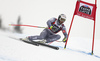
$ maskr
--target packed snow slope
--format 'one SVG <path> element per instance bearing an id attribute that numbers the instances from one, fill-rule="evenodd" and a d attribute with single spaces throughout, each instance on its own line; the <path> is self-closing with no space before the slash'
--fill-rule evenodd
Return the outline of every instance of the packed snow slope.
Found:
<path id="1" fill-rule="evenodd" d="M 36 46 L 22 42 L 18 40 L 16 40 L 9 38 L 9 36 L 11 37 L 15 37 L 19 38 L 20 37 L 25 37 L 29 35 L 21 34 L 13 33 L 6 31 L 5 32 L 0 30 L 0 61 L 65 61 L 63 60 L 70 61 L 100 61 L 100 50 L 99 45 L 100 47 L 100 41 L 96 40 L 95 39 L 94 55 L 89 54 L 91 53 L 91 41 L 90 43 L 89 39 L 84 39 L 79 37 L 75 37 L 71 38 L 69 43 L 68 44 L 66 49 L 63 49 L 64 45 L 64 43 L 58 42 L 53 42 L 51 45 L 59 46 L 60 48 L 59 50 L 55 50 L 47 47 L 41 46 Z"/>

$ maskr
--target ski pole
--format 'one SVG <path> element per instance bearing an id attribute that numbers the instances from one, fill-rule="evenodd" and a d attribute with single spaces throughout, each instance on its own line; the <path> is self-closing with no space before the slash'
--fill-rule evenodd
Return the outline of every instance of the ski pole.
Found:
<path id="1" fill-rule="evenodd" d="M 25 26 L 30 27 L 41 28 L 49 28 L 47 27 L 43 27 L 39 26 L 27 25 L 15 24 L 9 24 L 9 26 Z"/>
<path id="2" fill-rule="evenodd" d="M 54 42 L 50 42 L 48 45 L 52 44 Z M 58 42 L 64 42 L 62 41 L 55 41 Z"/>

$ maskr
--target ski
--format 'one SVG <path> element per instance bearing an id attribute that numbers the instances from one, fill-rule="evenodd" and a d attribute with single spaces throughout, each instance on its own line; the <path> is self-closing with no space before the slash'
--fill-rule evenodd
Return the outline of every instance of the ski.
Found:
<path id="1" fill-rule="evenodd" d="M 45 46 L 51 48 L 58 50 L 59 50 L 59 47 L 54 46 L 46 44 L 47 43 L 42 43 L 34 41 L 31 42 L 34 42 L 40 45 Z"/>
<path id="2" fill-rule="evenodd" d="M 21 39 L 23 38 L 18 38 L 10 37 L 10 38 L 22 41 L 26 43 L 31 44 L 37 46 L 41 45 L 42 46 L 48 47 L 56 50 L 59 50 L 59 47 L 54 46 L 43 43 L 38 42 L 34 41 L 28 41 Z"/>
<path id="3" fill-rule="evenodd" d="M 22 40 L 22 38 L 21 38 L 9 37 L 10 38 L 17 40 L 19 40 L 26 43 L 31 44 L 37 46 L 39 46 L 39 44 L 35 43 L 30 41 Z"/>
<path id="4" fill-rule="evenodd" d="M 59 49 L 59 47 L 53 46 L 52 45 L 49 45 L 45 43 L 40 43 L 41 42 L 31 41 L 33 43 L 38 45 L 40 45 L 58 50 Z M 24 42 L 27 42 L 27 41 L 23 40 Z M 22 38 L 19 39 L 22 40 Z M 29 43 L 29 42 L 28 43 Z"/>
<path id="5" fill-rule="evenodd" d="M 28 41 L 24 40 L 22 38 L 18 39 L 26 43 L 38 46 L 40 45 L 35 42 L 33 41 Z"/>

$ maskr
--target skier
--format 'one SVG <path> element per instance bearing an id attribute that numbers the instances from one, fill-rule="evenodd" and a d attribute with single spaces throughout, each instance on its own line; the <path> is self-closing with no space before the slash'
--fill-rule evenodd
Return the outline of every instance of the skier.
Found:
<path id="1" fill-rule="evenodd" d="M 42 40 L 38 42 L 44 43 L 47 43 L 55 41 L 61 38 L 61 36 L 57 34 L 58 32 L 62 30 L 63 33 L 65 37 L 63 37 L 65 38 L 61 41 L 66 42 L 66 40 L 68 36 L 66 30 L 66 29 L 63 23 L 66 21 L 66 15 L 64 14 L 62 14 L 58 16 L 58 20 L 57 18 L 52 18 L 47 21 L 48 28 L 46 28 L 39 34 L 41 35 L 35 36 L 29 36 L 24 39 L 28 41 L 37 40 Z"/>

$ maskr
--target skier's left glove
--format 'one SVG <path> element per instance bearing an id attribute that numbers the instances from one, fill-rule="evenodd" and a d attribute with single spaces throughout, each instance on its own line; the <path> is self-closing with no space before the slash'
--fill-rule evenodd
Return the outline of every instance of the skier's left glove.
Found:
<path id="1" fill-rule="evenodd" d="M 61 41 L 66 42 L 67 38 L 65 38 Z"/>

